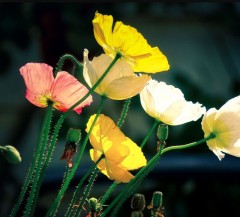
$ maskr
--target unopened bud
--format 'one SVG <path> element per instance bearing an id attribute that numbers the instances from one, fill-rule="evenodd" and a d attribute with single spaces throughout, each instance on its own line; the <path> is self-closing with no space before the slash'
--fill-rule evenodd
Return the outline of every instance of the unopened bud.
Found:
<path id="1" fill-rule="evenodd" d="M 140 211 L 144 210 L 144 209 L 146 205 L 145 198 L 146 197 L 142 194 L 137 193 L 133 195 L 131 202 L 131 206 L 132 210 L 136 211 Z"/>
<path id="2" fill-rule="evenodd" d="M 162 124 L 159 124 L 157 131 L 157 135 L 158 139 L 162 142 L 166 141 L 168 137 L 168 125 L 164 124 L 160 123 Z"/>
<path id="3" fill-rule="evenodd" d="M 81 137 L 81 130 L 79 129 L 71 128 L 68 130 L 67 137 L 67 142 L 74 143 L 78 143 L 80 141 Z"/>
<path id="4" fill-rule="evenodd" d="M 1 147 L 0 151 L 8 162 L 13 164 L 17 164 L 21 162 L 21 158 L 20 154 L 16 148 L 10 145 L 6 145 L 8 146 Z"/>
<path id="5" fill-rule="evenodd" d="M 156 191 L 153 193 L 152 202 L 153 209 L 160 208 L 162 205 L 162 196 L 163 196 L 162 192 L 158 191 Z"/>

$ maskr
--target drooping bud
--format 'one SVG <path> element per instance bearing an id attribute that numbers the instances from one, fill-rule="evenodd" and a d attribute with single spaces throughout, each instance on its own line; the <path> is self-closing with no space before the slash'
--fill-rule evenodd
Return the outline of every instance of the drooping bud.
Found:
<path id="1" fill-rule="evenodd" d="M 19 151 L 14 147 L 10 145 L 9 145 L 2 147 L 2 145 L 0 151 L 8 162 L 13 164 L 17 164 L 21 162 L 21 157 Z"/>
<path id="2" fill-rule="evenodd" d="M 72 161 L 72 157 L 77 151 L 77 143 L 80 141 L 81 137 L 81 133 L 80 129 L 69 128 L 66 139 L 67 141 L 65 147 L 64 152 L 60 159 L 63 160 L 64 158 L 67 162 L 68 167 L 72 167 L 73 165 Z"/>

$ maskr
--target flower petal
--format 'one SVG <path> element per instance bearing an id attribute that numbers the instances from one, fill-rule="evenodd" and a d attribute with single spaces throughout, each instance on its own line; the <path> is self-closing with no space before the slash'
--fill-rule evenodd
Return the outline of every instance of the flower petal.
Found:
<path id="1" fill-rule="evenodd" d="M 57 109 L 64 112 L 66 111 L 78 101 L 84 97 L 88 92 L 88 89 L 75 78 L 75 77 L 64 71 L 60 71 L 62 72 L 58 72 L 56 77 L 53 82 L 51 86 L 51 96 L 55 103 L 53 106 Z M 91 95 L 76 107 L 74 108 L 74 112 L 75 110 L 79 115 L 82 111 L 82 107 L 89 106 L 92 101 L 92 97 Z"/>
<path id="2" fill-rule="evenodd" d="M 145 86 L 147 82 L 151 79 L 150 76 L 144 75 L 140 75 L 142 76 L 129 76 L 123 77 L 119 79 L 114 80 L 106 89 L 105 91 L 105 95 L 111 99 L 116 100 L 121 100 L 125 99 L 130 98 L 140 93 Z"/>
<path id="3" fill-rule="evenodd" d="M 93 21 L 94 35 L 99 45 L 103 47 L 105 53 L 113 58 L 115 57 L 117 53 L 120 53 L 123 59 L 129 63 L 133 68 L 135 72 L 139 72 L 154 73 L 164 71 L 169 69 L 169 66 L 167 58 L 160 51 L 157 47 L 151 47 L 148 43 L 146 39 L 134 28 L 119 21 L 117 21 L 113 28 L 113 16 L 103 15 L 97 12 L 96 11 Z"/>
<path id="4" fill-rule="evenodd" d="M 130 152 L 129 153 L 125 159 L 121 162 L 121 166 L 126 169 L 129 170 L 133 170 L 138 169 L 146 165 L 147 161 L 140 147 L 130 139 L 127 137 L 123 144 L 127 146 L 128 147 Z"/>
<path id="5" fill-rule="evenodd" d="M 90 135 L 90 141 L 92 146 L 97 149 L 103 152 L 104 153 L 114 144 L 118 144 L 125 140 L 125 136 L 124 135 L 112 120 L 108 117 L 102 114 L 101 113 L 97 120 Z M 87 124 L 86 132 L 89 132 L 89 130 L 95 118 L 96 114 L 95 114 L 90 117 L 90 118 Z"/>
<path id="6" fill-rule="evenodd" d="M 158 82 L 155 80 L 150 80 L 143 90 L 141 91 L 140 96 L 141 103 L 143 108 L 149 115 L 158 120 L 169 125 L 178 125 L 186 123 L 191 121 L 195 121 L 201 117 L 205 112 L 205 107 L 201 107 L 201 104 L 197 103 L 193 104 L 192 102 L 186 101 L 183 94 L 180 89 L 174 87 L 163 82 Z"/>
<path id="7" fill-rule="evenodd" d="M 26 98 L 33 104 L 40 107 L 46 107 L 47 105 L 47 98 L 44 97 L 44 95 L 48 95 L 50 92 L 51 83 L 52 83 L 54 79 L 53 74 L 53 68 L 50 66 L 46 64 L 42 63 L 27 63 L 27 64 L 21 67 L 20 69 L 20 73 L 23 77 L 24 81 L 27 88 L 26 93 Z"/>
<path id="8" fill-rule="evenodd" d="M 127 183 L 132 179 L 135 177 L 125 169 L 120 166 L 116 165 L 113 163 L 109 161 L 106 162 L 106 167 L 107 175 L 110 179 L 114 180 L 118 183 Z"/>

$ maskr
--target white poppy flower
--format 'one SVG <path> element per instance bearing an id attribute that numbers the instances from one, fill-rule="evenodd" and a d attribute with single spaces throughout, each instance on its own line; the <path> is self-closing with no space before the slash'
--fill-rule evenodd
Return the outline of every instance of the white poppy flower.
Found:
<path id="1" fill-rule="evenodd" d="M 191 121 L 195 121 L 199 119 L 206 111 L 205 107 L 198 103 L 193 104 L 192 102 L 186 101 L 183 94 L 180 89 L 174 87 L 163 82 L 158 82 L 155 80 L 150 80 L 145 87 L 140 93 L 141 104 L 144 110 L 152 117 L 166 124 L 171 125 L 178 125 L 186 123 Z"/>
<path id="2" fill-rule="evenodd" d="M 207 141 L 207 145 L 208 145 L 210 150 L 212 150 L 217 157 L 221 160 L 225 155 L 223 152 L 240 158 L 240 95 L 230 100 L 226 103 L 218 110 L 214 108 L 209 109 L 204 116 L 202 122 L 202 128 L 204 132 L 205 137 L 209 136 L 210 134 L 214 134 L 215 136 L 214 138 Z"/>

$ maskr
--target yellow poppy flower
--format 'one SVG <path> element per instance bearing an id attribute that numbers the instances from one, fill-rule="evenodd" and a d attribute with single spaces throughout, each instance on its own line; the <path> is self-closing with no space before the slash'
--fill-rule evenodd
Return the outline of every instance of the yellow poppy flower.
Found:
<path id="1" fill-rule="evenodd" d="M 121 100 L 129 98 L 134 96 L 140 93 L 147 83 L 151 78 L 150 76 L 146 75 L 141 75 L 139 76 L 134 73 L 132 68 L 126 61 L 120 60 L 113 66 L 107 75 L 104 79 L 98 86 L 95 90 L 98 94 L 106 96 L 111 99 L 116 100 Z M 91 88 L 95 84 L 105 71 L 112 61 L 112 58 L 105 54 L 100 55 L 99 57 L 95 57 L 91 63 L 88 59 L 88 52 L 85 48 L 84 53 L 84 66 L 83 75 L 86 82 Z"/>
<path id="2" fill-rule="evenodd" d="M 93 21 L 94 35 L 96 40 L 103 48 L 106 54 L 114 58 L 118 52 L 126 61 L 132 65 L 134 71 L 137 72 L 153 73 L 165 71 L 169 69 L 168 61 L 165 55 L 160 51 L 158 47 L 151 47 L 143 36 L 134 28 L 119 21 L 118 20 L 113 27 L 113 17 L 110 15 L 103 15 L 97 12 L 96 11 Z"/>
<path id="3" fill-rule="evenodd" d="M 102 114 L 98 118 L 90 135 L 90 142 L 93 147 L 90 152 L 91 159 L 95 162 L 103 155 L 105 156 L 97 165 L 101 172 L 106 175 L 109 179 L 114 180 L 119 183 L 121 182 L 126 183 L 130 181 L 134 176 L 127 170 L 133 170 L 138 169 L 146 165 L 146 159 L 143 154 L 140 147 L 137 146 L 130 138 L 126 137 L 110 118 Z M 89 120 L 87 124 L 86 132 L 88 132 L 96 115 L 92 115 Z"/>
<path id="4" fill-rule="evenodd" d="M 226 103 L 218 110 L 214 108 L 209 109 L 205 114 L 202 121 L 202 128 L 204 132 L 204 136 L 207 137 L 211 134 L 213 134 L 216 136 L 214 138 L 209 140 L 206 142 L 209 148 L 218 158 L 220 160 L 225 157 L 225 153 L 238 157 L 240 157 L 240 130 L 239 126 L 240 120 L 240 95 L 230 100 Z"/>

